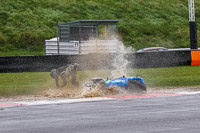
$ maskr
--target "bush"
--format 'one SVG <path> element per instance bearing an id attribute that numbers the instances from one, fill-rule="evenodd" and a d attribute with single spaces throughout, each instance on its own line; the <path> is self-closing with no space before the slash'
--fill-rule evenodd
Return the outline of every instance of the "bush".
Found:
<path id="1" fill-rule="evenodd" d="M 0 11 L 0 19 L 3 24 L 6 24 L 6 22 L 9 16 L 9 13 L 5 11 Z"/>
<path id="2" fill-rule="evenodd" d="M 25 49 L 34 50 L 32 51 L 37 50 L 41 50 L 44 46 L 44 41 L 46 37 L 44 33 L 41 31 L 34 31 L 32 32 L 25 32 L 20 35 L 20 38 L 19 47 Z"/>
<path id="3" fill-rule="evenodd" d="M 0 46 L 4 46 L 7 42 L 7 40 L 5 36 L 0 32 Z"/>
<path id="4" fill-rule="evenodd" d="M 0 46 L 0 51 L 5 52 L 16 50 L 16 48 L 11 44 L 7 44 L 4 46 Z"/>

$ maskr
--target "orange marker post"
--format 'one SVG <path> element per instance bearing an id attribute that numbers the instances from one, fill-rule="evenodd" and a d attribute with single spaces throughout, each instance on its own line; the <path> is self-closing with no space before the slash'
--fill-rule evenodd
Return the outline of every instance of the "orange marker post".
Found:
<path id="1" fill-rule="evenodd" d="M 200 51 L 191 51 L 191 57 L 192 61 L 191 59 L 191 65 L 200 65 Z"/>

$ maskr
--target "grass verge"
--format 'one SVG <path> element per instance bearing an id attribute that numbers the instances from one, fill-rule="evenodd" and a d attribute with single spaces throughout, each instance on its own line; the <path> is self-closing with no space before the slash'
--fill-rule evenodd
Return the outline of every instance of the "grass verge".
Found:
<path id="1" fill-rule="evenodd" d="M 137 74 L 144 78 L 145 81 L 147 85 L 147 88 L 166 88 L 187 87 L 200 86 L 200 66 L 186 66 L 182 67 L 174 67 L 164 68 L 142 69 L 131 69 L 127 70 L 128 75 L 131 76 L 136 76 Z M 0 96 L 7 96 L 28 95 L 38 94 L 41 92 L 48 89 L 55 89 L 55 81 L 50 77 L 48 72 L 37 72 L 31 73 L 27 72 L 25 73 L 1 73 L 0 76 Z M 110 77 L 111 73 L 111 70 L 100 70 L 96 71 L 79 71 L 77 77 L 81 84 L 86 80 L 91 78 L 94 77 L 104 77 L 102 78 Z M 68 81 L 68 87 L 72 87 L 73 88 L 71 84 Z"/>
<path id="2" fill-rule="evenodd" d="M 24 56 L 27 55 L 25 56 L 32 55 L 44 55 L 45 54 L 44 50 L 40 51 L 33 51 L 20 49 L 19 50 L 15 50 L 5 51 L 0 51 L 0 56 Z"/>

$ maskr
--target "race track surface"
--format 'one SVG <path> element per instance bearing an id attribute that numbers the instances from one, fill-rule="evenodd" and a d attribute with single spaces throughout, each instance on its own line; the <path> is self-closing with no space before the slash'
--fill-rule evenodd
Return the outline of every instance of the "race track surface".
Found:
<path id="1" fill-rule="evenodd" d="M 102 101 L 75 103 L 44 105 L 34 106 L 30 106 L 12 107 L 6 108 L 0 107 L 0 133 L 69 133 L 136 133 L 196 133 L 200 132 L 200 98 L 199 93 L 195 95 L 171 96 L 163 97 L 145 98 L 119 99 L 115 99 L 107 101 Z"/>

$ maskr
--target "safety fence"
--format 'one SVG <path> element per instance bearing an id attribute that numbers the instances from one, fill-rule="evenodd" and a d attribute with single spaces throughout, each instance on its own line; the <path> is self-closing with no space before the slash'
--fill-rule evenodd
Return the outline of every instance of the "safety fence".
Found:
<path id="1" fill-rule="evenodd" d="M 81 41 L 80 45 L 79 42 L 80 41 L 61 42 L 57 42 L 57 38 L 53 38 L 53 39 L 45 41 L 45 54 L 48 55 L 55 55 L 59 54 L 64 55 L 77 55 L 81 54 L 96 53 L 117 53 L 118 51 L 118 44 L 121 43 L 117 40 L 97 40 Z"/>
<path id="2" fill-rule="evenodd" d="M 0 71 L 1 73 L 10 72 L 47 72 L 51 70 L 52 69 L 60 67 L 68 64 L 77 63 L 80 65 L 79 69 L 82 70 L 86 70 L 109 69 L 113 69 L 117 68 L 113 64 L 116 59 L 121 58 L 128 61 L 127 68 L 147 68 L 168 67 L 179 66 L 196 65 L 200 65 L 200 51 L 161 51 L 163 52 L 159 52 L 137 53 L 131 53 L 122 55 L 116 54 L 103 54 L 101 53 L 97 54 L 75 55 L 57 55 L 35 56 L 18 56 L 0 57 Z"/>

